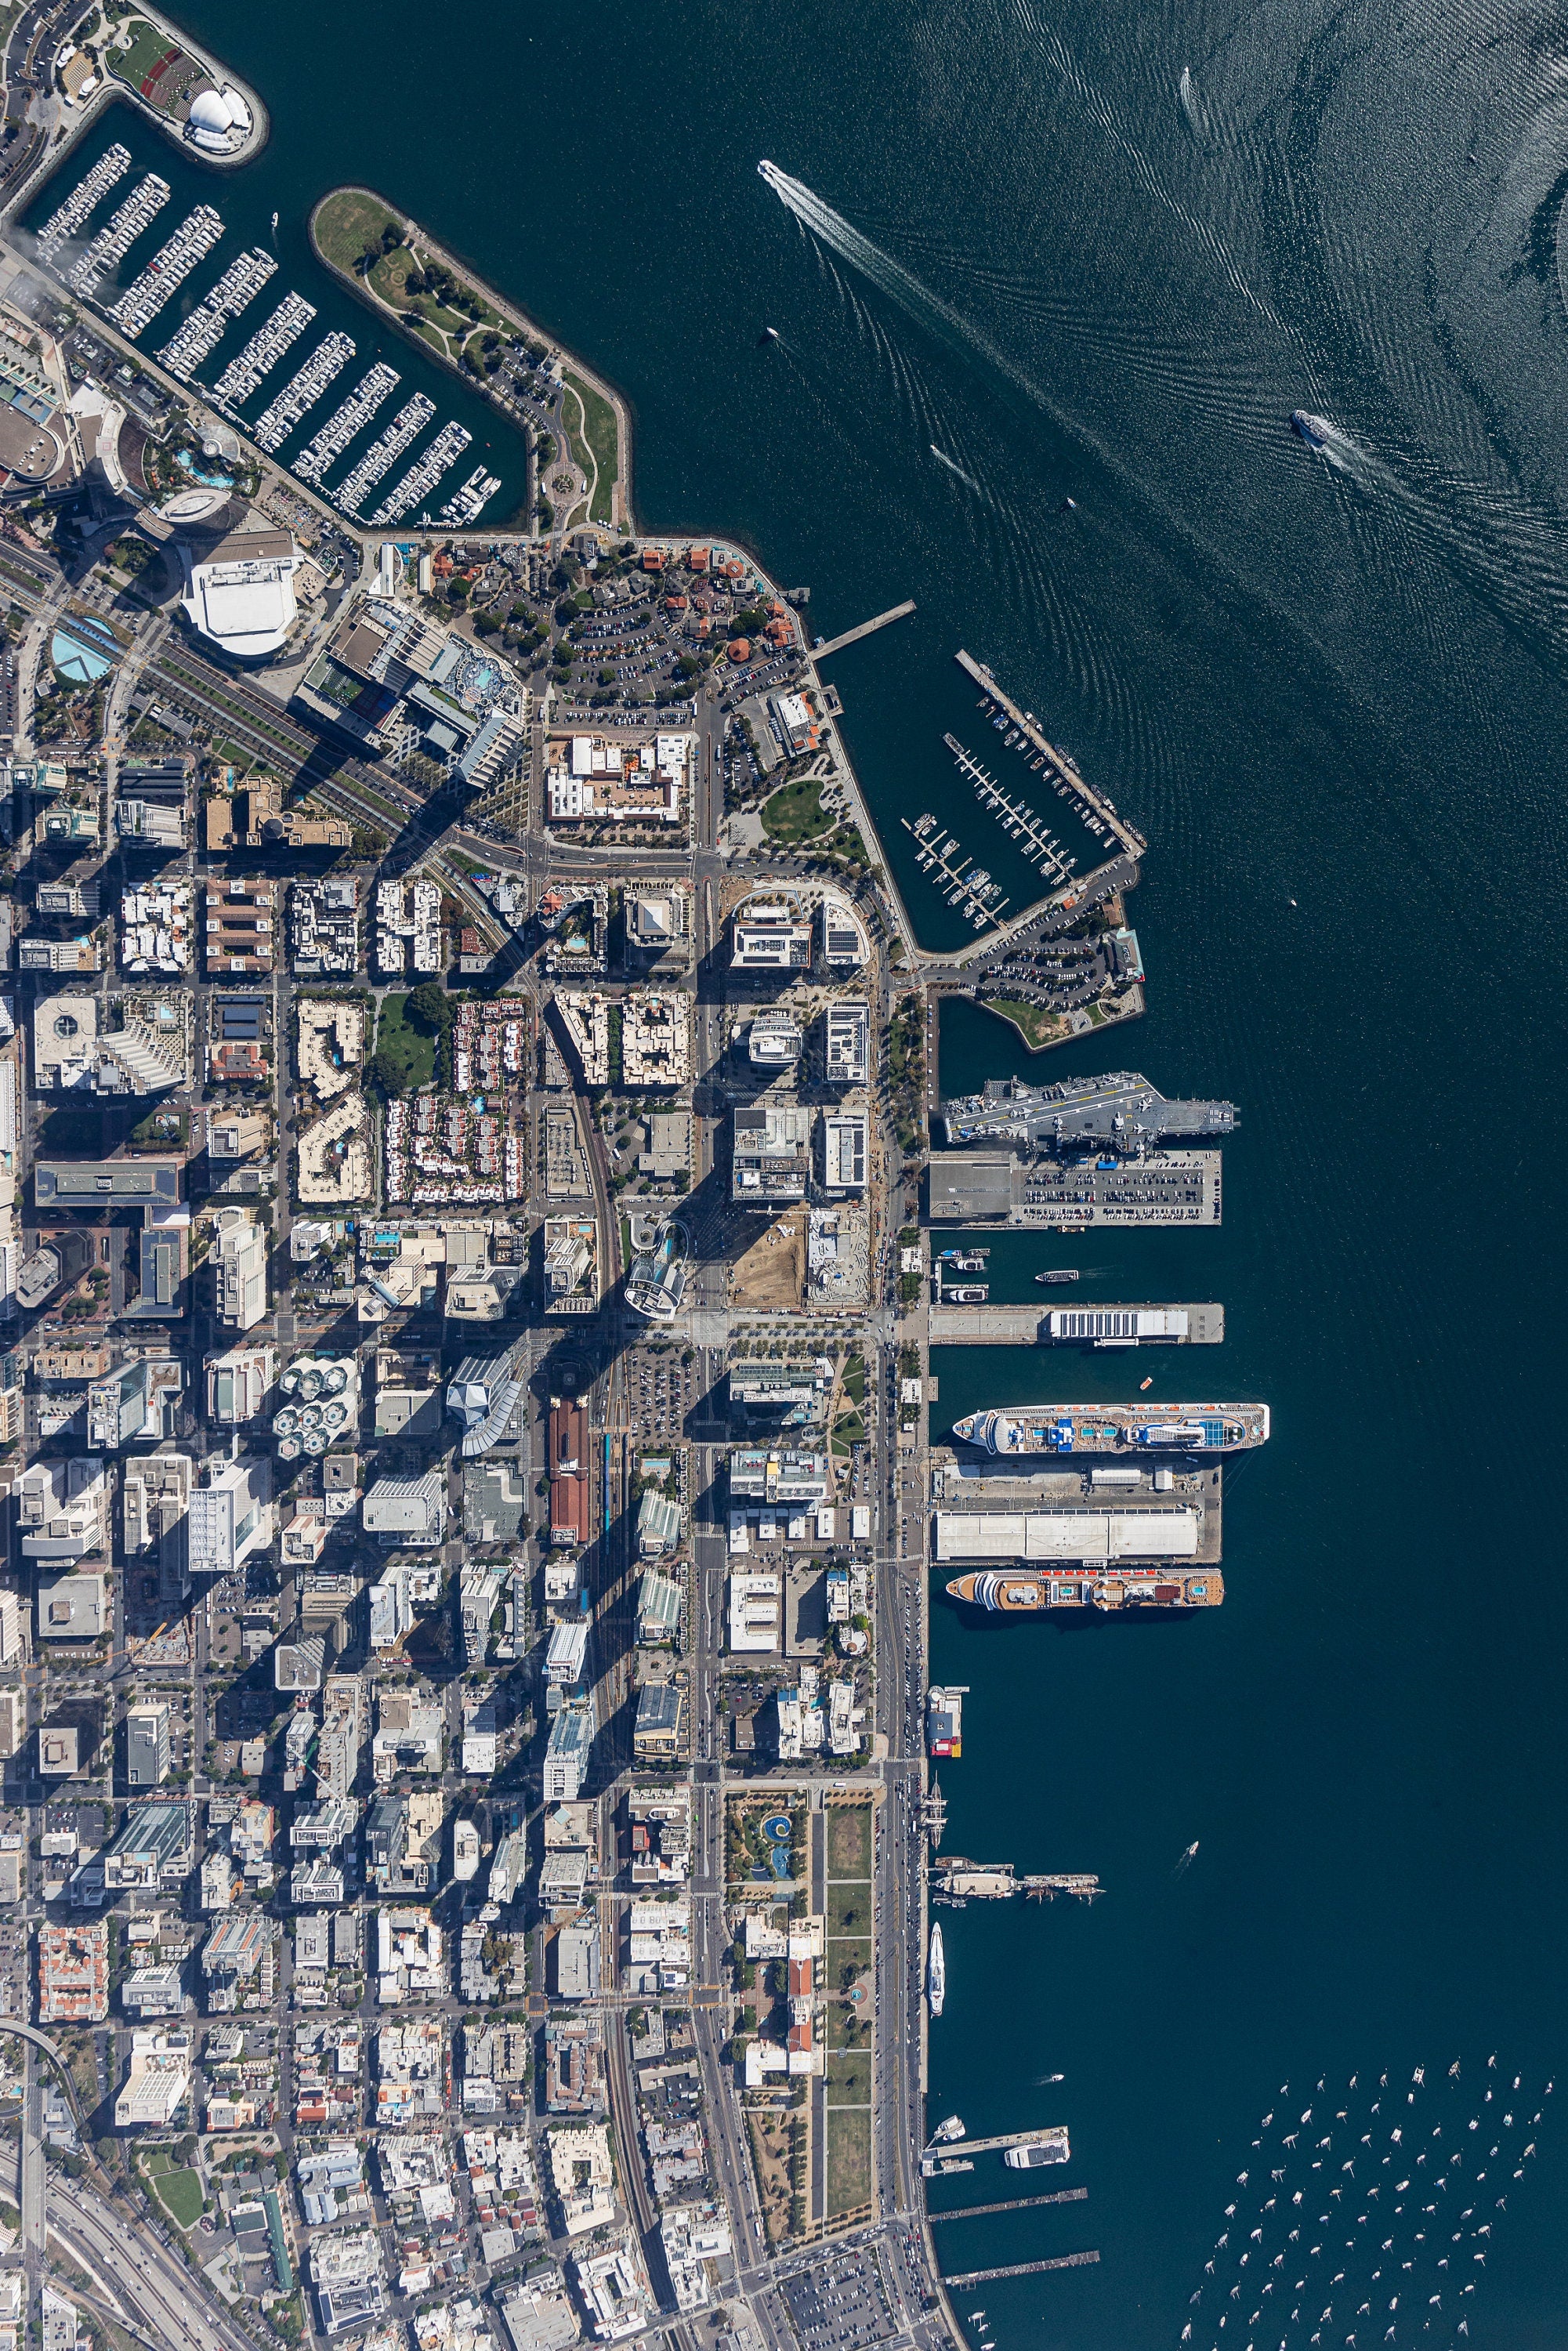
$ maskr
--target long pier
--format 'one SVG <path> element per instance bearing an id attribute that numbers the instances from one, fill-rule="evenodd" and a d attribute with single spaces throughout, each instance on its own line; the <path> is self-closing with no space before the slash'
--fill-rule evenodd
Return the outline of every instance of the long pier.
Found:
<path id="1" fill-rule="evenodd" d="M 814 664 L 864 638 L 894 622 L 914 612 L 917 607 L 914 600 L 907 600 L 903 602 L 811 649 L 810 658 Z"/>
<path id="2" fill-rule="evenodd" d="M 946 2288 L 967 2287 L 977 2283 L 1051 2271 L 1097 2264 L 1101 2258 L 1099 2252 L 1094 2250 L 1057 2257 L 986 2269 L 946 2276 L 941 2281 Z"/>
<path id="3" fill-rule="evenodd" d="M 1086 2199 L 1089 2192 L 1085 2187 L 1077 2187 L 1054 2192 L 929 2213 L 928 2218 L 932 2225 L 958 2220 L 988 2216 L 1006 2211 Z"/>
<path id="4" fill-rule="evenodd" d="M 979 2139 L 967 2138 L 936 2143 L 923 2152 L 940 2154 L 960 2154 L 964 2156 L 997 2151 L 1056 2139 L 1066 2142 L 1066 2126 L 1056 2126 Z"/>
<path id="5" fill-rule="evenodd" d="M 1051 1313 L 1074 1310 L 1076 1303 L 1064 1284 L 1052 1305 L 955 1305 L 938 1302 L 928 1309 L 929 1341 L 932 1345 L 1043 1345 L 1119 1346 L 1222 1343 L 1225 1333 L 1225 1307 L 1218 1303 L 1189 1303 L 1175 1309 L 1188 1315 L 1187 1332 L 1181 1339 L 1097 1339 L 1092 1332 L 1054 1338 L 1050 1328 Z M 1104 1309 L 1084 1308 L 1079 1311 L 1134 1314 L 1153 1310 L 1134 1305 Z M 984 1275 L 960 1276 L 956 1280 L 984 1280 Z"/>
<path id="6" fill-rule="evenodd" d="M 1054 781 L 1065 787 L 1068 794 L 1108 831 L 1129 857 L 1136 859 L 1146 852 L 1147 842 L 1117 811 L 1107 797 L 1088 784 L 1069 758 L 1051 745 L 1031 716 L 1024 711 L 1000 688 L 988 669 L 961 648 L 955 658 L 964 670 L 1044 758 Z"/>

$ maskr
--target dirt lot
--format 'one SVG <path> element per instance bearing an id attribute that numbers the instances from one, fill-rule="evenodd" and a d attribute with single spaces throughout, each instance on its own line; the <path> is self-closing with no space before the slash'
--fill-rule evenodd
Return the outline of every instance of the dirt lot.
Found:
<path id="1" fill-rule="evenodd" d="M 735 1311 L 799 1310 L 801 1304 L 805 1266 L 805 1209 L 790 1210 L 769 1224 L 760 1238 L 737 1259 L 732 1272 L 731 1304 Z"/>
<path id="2" fill-rule="evenodd" d="M 789 2233 L 791 2199 L 789 2160 L 794 2118 L 789 2110 L 747 2109 L 747 2121 L 767 2239 L 769 2246 L 779 2243 Z"/>

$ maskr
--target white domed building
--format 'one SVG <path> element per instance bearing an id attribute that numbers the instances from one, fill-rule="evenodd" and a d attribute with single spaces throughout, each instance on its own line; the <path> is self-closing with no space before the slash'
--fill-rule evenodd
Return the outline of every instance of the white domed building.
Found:
<path id="1" fill-rule="evenodd" d="M 185 126 L 185 138 L 200 150 L 212 154 L 230 155 L 237 152 L 250 136 L 254 126 L 251 108 L 236 89 L 226 84 L 220 89 L 210 87 L 200 92 L 191 105 Z"/>

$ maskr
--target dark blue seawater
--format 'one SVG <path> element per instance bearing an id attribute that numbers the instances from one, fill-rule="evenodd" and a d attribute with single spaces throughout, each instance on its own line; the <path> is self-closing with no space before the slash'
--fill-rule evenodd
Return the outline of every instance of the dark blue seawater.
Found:
<path id="1" fill-rule="evenodd" d="M 964 1760 L 944 1771 L 955 1852 L 1102 1875 L 1101 1903 L 948 1913 L 948 2010 L 932 2034 L 932 2117 L 957 2107 L 973 2132 L 1065 2120 L 1087 2202 L 944 2230 L 951 2270 L 1098 2247 L 1100 2264 L 975 2291 L 999 2351 L 1214 2348 L 1469 2342 L 1517 2351 L 1563 2342 L 1563 2138 L 1540 2086 L 1564 2057 L 1563 899 L 1568 339 L 1555 249 L 1568 159 L 1568 35 L 1550 12 L 1281 5 L 873 7 L 865 0 L 519 10 L 191 0 L 188 18 L 266 97 L 272 144 L 216 201 L 281 214 L 293 264 L 311 202 L 345 179 L 377 183 L 626 390 L 637 419 L 635 499 L 648 526 L 738 534 L 789 584 L 809 582 L 823 634 L 913 594 L 917 616 L 840 659 L 849 739 L 925 937 L 960 935 L 909 856 L 900 814 L 937 813 L 1018 899 L 1030 876 L 957 780 L 940 737 L 978 725 L 954 650 L 983 658 L 1152 841 L 1133 912 L 1150 968 L 1149 1017 L 1106 1045 L 1051 1056 L 1051 1073 L 1133 1061 L 1167 1091 L 1229 1094 L 1241 1107 L 1219 1234 L 1041 1240 L 1038 1259 L 1108 1268 L 1079 1294 L 1224 1300 L 1226 1349 L 1129 1359 L 944 1357 L 937 1425 L 971 1404 L 1104 1394 L 1153 1368 L 1156 1395 L 1267 1395 L 1277 1435 L 1228 1484 L 1223 1611 L 1176 1624 L 980 1626 L 936 1604 L 934 1671 L 970 1685 Z M 1466 2218 L 1446 2235 L 1448 2190 L 1398 2203 L 1390 2119 L 1419 2065 L 1448 2104 L 1407 2108 L 1462 2154 Z M 962 1006 L 942 1023 L 948 1083 L 1027 1063 L 1013 1032 Z M 1534 2159 L 1495 2163 L 1484 2085 L 1519 2074 Z M 1017 2179 L 987 2158 L 944 2198 L 992 2201 Z M 1287 428 L 1295 408 L 1330 420 L 1331 456 L 1312 454 Z M 765 155 L 800 184 L 791 207 L 756 173 Z"/>

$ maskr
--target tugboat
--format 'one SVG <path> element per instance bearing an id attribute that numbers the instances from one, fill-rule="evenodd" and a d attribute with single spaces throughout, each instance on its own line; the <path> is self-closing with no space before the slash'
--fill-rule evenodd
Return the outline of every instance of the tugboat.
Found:
<path id="1" fill-rule="evenodd" d="M 1291 413 L 1290 422 L 1291 429 L 1305 444 L 1320 452 L 1329 446 L 1329 436 L 1324 420 L 1307 412 L 1298 410 Z"/>

